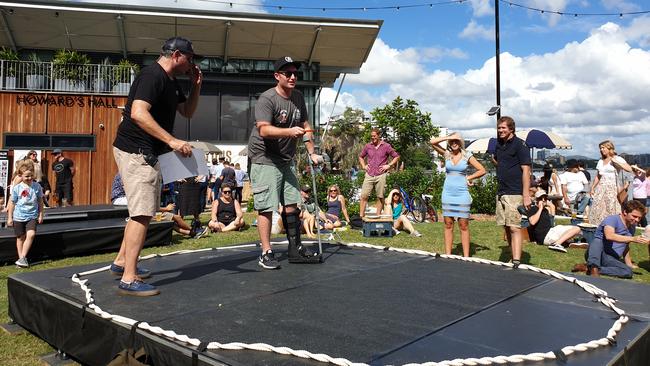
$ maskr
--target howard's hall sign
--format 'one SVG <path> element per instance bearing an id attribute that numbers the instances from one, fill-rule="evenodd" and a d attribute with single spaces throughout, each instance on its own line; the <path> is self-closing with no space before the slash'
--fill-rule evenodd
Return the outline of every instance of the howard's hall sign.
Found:
<path id="1" fill-rule="evenodd" d="M 16 103 L 19 105 L 42 106 L 40 105 L 68 107 L 84 107 L 115 108 L 119 107 L 115 98 L 95 96 L 81 96 L 59 95 L 33 94 L 18 94 L 16 97 Z"/>

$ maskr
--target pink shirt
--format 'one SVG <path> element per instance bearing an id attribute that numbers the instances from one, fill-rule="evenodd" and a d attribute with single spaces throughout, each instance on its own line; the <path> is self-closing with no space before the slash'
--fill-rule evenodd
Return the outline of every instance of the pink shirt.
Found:
<path id="1" fill-rule="evenodd" d="M 643 180 L 638 178 L 639 177 L 635 177 L 632 184 L 633 190 L 633 198 L 642 199 L 646 199 L 648 195 L 647 190 L 648 192 L 649 186 L 648 181 L 649 180 L 644 177 L 643 176 Z"/>
<path id="2" fill-rule="evenodd" d="M 382 174 L 380 167 L 388 163 L 389 156 L 393 158 L 399 157 L 399 154 L 393 149 L 391 145 L 381 140 L 377 146 L 376 146 L 371 143 L 366 144 L 360 154 L 361 159 L 367 157 L 367 174 L 371 176 L 377 176 Z"/>

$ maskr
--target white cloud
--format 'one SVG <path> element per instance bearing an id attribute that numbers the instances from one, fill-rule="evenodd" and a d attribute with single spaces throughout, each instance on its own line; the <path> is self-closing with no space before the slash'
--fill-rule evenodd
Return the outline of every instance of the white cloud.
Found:
<path id="1" fill-rule="evenodd" d="M 650 135 L 650 68 L 650 51 L 633 46 L 633 42 L 647 41 L 647 19 L 639 18 L 627 27 L 607 23 L 593 30 L 587 38 L 580 42 L 570 42 L 557 51 L 541 55 L 518 56 L 507 53 L 501 54 L 501 92 L 503 113 L 514 117 L 518 127 L 549 129 L 565 137 L 574 144 L 574 151 L 570 153 L 597 157 L 597 142 L 612 138 L 620 152 L 645 153 Z M 352 90 L 349 84 L 345 88 L 348 100 L 368 111 L 390 102 L 397 96 L 417 101 L 422 109 L 431 113 L 434 122 L 464 133 L 467 139 L 494 136 L 494 119 L 485 113 L 495 102 L 495 58 L 490 58 L 479 68 L 460 73 L 443 70 L 427 72 L 421 60 L 405 56 L 405 52 L 392 49 L 379 39 L 367 62 L 360 75 L 355 75 L 354 88 L 363 87 L 365 83 L 381 89 L 360 91 Z M 409 71 L 403 75 L 393 73 L 396 67 Z"/>
<path id="2" fill-rule="evenodd" d="M 490 5 L 490 0 L 470 0 L 470 3 L 472 7 L 473 11 L 473 17 L 491 16 L 494 14 L 494 10 Z"/>
<path id="3" fill-rule="evenodd" d="M 640 47 L 649 48 L 650 46 L 650 16 L 643 16 L 641 17 L 634 18 L 629 27 L 625 28 L 623 31 L 628 39 L 638 43 Z"/>
<path id="4" fill-rule="evenodd" d="M 622 0 L 602 0 L 601 2 L 606 9 L 610 9 L 619 11 L 624 12 L 630 12 L 642 10 L 637 4 L 630 3 Z"/>
<path id="5" fill-rule="evenodd" d="M 150 7 L 173 8 L 194 9 L 220 11 L 247 12 L 252 12 L 257 13 L 266 11 L 262 8 L 263 0 L 248 0 L 245 2 L 232 1 L 232 6 L 228 3 L 206 0 L 111 0 L 110 4 L 127 5 L 138 5 Z M 99 0 L 73 0 L 73 2 L 90 3 L 100 3 L 105 4 L 107 1 Z"/>
<path id="6" fill-rule="evenodd" d="M 494 27 L 486 27 L 477 23 L 476 21 L 472 19 L 463 30 L 459 35 L 460 38 L 471 39 L 476 39 L 495 40 L 495 32 Z"/>

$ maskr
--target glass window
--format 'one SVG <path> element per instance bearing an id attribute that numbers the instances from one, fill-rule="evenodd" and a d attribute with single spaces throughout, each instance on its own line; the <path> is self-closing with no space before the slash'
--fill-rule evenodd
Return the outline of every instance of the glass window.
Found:
<path id="1" fill-rule="evenodd" d="M 225 141 L 246 141 L 248 138 L 248 127 L 250 124 L 250 104 L 248 94 L 244 95 L 233 95 L 223 94 L 221 100 L 221 139 Z"/>
<path id="2" fill-rule="evenodd" d="M 189 124 L 190 140 L 199 140 L 214 141 L 219 140 L 218 118 L 219 114 L 219 95 L 201 95 L 195 112 Z"/>

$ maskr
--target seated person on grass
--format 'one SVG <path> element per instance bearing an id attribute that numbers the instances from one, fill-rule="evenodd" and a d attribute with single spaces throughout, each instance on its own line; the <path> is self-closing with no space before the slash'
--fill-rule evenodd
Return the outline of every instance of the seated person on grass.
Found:
<path id="1" fill-rule="evenodd" d="M 301 188 L 301 195 L 303 203 L 302 202 L 301 209 L 300 218 L 302 221 L 302 225 L 304 233 L 310 238 L 316 238 L 316 235 L 314 233 L 316 209 L 316 205 L 311 198 L 311 192 L 312 190 L 310 186 L 306 185 Z"/>
<path id="2" fill-rule="evenodd" d="M 351 221 L 350 220 L 347 211 L 345 199 L 340 193 L 339 185 L 333 185 L 328 188 L 327 203 L 328 209 L 324 216 L 325 216 L 325 220 L 324 227 L 329 230 L 343 226 L 342 222 L 340 220 L 340 216 L 342 212 L 347 223 Z"/>
<path id="3" fill-rule="evenodd" d="M 400 233 L 399 229 L 400 230 L 405 230 L 410 233 L 411 236 L 420 237 L 422 236 L 413 226 L 409 219 L 403 214 L 404 207 L 402 194 L 398 189 L 394 189 L 389 192 L 388 198 L 384 201 L 389 203 L 390 206 L 384 208 L 383 212 L 391 212 L 393 220 L 393 229 L 396 235 Z"/>
<path id="4" fill-rule="evenodd" d="M 633 273 L 632 268 L 625 264 L 624 260 L 625 256 L 629 251 L 629 244 L 633 242 L 649 245 L 650 240 L 641 235 L 634 236 L 636 226 L 646 211 L 645 207 L 642 203 L 633 200 L 624 202 L 621 214 L 612 215 L 605 218 L 598 227 L 594 235 L 594 240 L 590 243 L 587 255 L 587 264 L 577 264 L 572 271 L 577 272 L 585 271 L 589 275 L 593 276 L 606 275 L 624 278 L 632 278 Z"/>
<path id="5" fill-rule="evenodd" d="M 530 226 L 528 227 L 529 237 L 540 245 L 547 245 L 549 249 L 566 253 L 565 247 L 568 246 L 568 241 L 581 233 L 581 229 L 577 226 L 569 225 L 552 225 L 552 217 L 554 214 L 554 207 L 548 200 L 546 192 L 539 187 L 534 194 L 535 202 L 526 212 Z"/>
<path id="6" fill-rule="evenodd" d="M 159 209 L 161 213 L 161 221 L 171 221 L 174 223 L 173 230 L 183 235 L 198 239 L 208 234 L 208 228 L 204 227 L 200 228 L 193 228 L 179 215 L 173 213 L 175 210 L 175 203 L 169 203 L 169 204 Z M 154 219 L 156 219 L 158 215 L 155 216 Z"/>
<path id="7" fill-rule="evenodd" d="M 233 198 L 233 188 L 231 184 L 224 183 L 221 188 L 221 192 L 220 196 L 212 202 L 211 219 L 207 226 L 214 232 L 225 232 L 238 230 L 244 226 L 243 213 L 241 207 L 238 201 Z"/>

